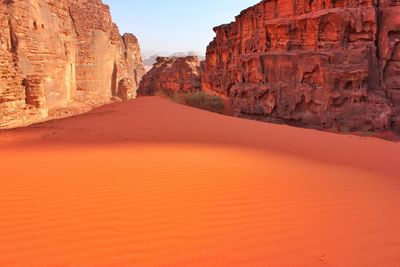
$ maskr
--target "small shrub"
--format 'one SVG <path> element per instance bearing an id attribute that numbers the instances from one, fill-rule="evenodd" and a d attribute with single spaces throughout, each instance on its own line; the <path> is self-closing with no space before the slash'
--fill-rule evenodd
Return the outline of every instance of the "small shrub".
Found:
<path id="1" fill-rule="evenodd" d="M 220 97 L 216 96 L 209 95 L 203 92 L 194 92 L 192 93 L 188 93 L 184 94 L 184 98 L 185 104 L 186 104 L 193 107 L 218 113 L 222 113 L 224 106 L 223 100 Z"/>
<path id="2" fill-rule="evenodd" d="M 162 91 L 157 91 L 155 95 L 161 97 L 168 98 L 175 102 L 197 108 L 209 111 L 218 113 L 222 113 L 224 106 L 224 102 L 220 97 L 216 96 L 209 95 L 203 92 L 194 92 L 184 93 L 164 90 Z"/>

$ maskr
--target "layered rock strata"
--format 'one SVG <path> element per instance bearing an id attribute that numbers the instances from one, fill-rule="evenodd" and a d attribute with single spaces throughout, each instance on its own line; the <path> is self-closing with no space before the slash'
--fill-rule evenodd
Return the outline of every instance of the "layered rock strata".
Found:
<path id="1" fill-rule="evenodd" d="M 216 37 L 208 47 L 202 86 L 204 90 L 229 98 L 236 111 L 245 116 L 274 121 L 292 122 L 300 125 L 344 131 L 378 131 L 391 130 L 400 132 L 400 3 L 396 0 L 361 1 L 349 0 L 317 0 L 305 1 L 265 0 L 237 15 L 235 22 L 215 28 Z"/>
<path id="2" fill-rule="evenodd" d="M 159 92 L 169 93 L 172 92 L 180 92 L 182 93 L 186 92 L 201 91 L 201 85 L 200 79 L 201 69 L 201 62 L 197 56 L 188 56 L 186 57 L 158 57 L 153 67 L 143 78 L 140 84 L 139 91 L 138 91 L 140 95 L 153 95 Z"/>
<path id="3" fill-rule="evenodd" d="M 24 125 L 45 119 L 52 111 L 73 105 L 88 108 L 107 102 L 113 97 L 129 99 L 135 96 L 137 87 L 144 72 L 139 46 L 136 37 L 130 34 L 120 36 L 117 26 L 112 22 L 109 8 L 99 0 L 5 0 L 0 2 L 0 128 L 8 128 Z"/>

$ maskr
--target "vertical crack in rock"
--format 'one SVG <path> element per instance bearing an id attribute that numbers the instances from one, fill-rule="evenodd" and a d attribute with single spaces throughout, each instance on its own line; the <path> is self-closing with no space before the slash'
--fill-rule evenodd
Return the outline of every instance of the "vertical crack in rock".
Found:
<path id="1" fill-rule="evenodd" d="M 388 94 L 385 85 L 383 81 L 383 70 L 384 68 L 383 63 L 381 59 L 382 58 L 381 53 L 381 46 L 380 42 L 381 36 L 380 38 L 381 32 L 381 23 L 382 17 L 380 7 L 380 0 L 375 0 L 374 3 L 376 11 L 376 20 L 377 26 L 376 31 L 375 42 L 376 54 L 376 58 L 378 66 L 379 74 L 379 80 L 380 82 L 379 86 L 381 86 L 384 90 L 386 97 L 388 97 Z"/>
<path id="2" fill-rule="evenodd" d="M 78 38 L 79 36 L 79 34 L 76 24 L 74 17 L 72 14 L 71 9 L 71 7 L 68 7 L 68 12 L 70 19 L 71 19 L 73 28 L 75 33 Z"/>
<path id="3" fill-rule="evenodd" d="M 11 23 L 11 19 L 8 20 L 9 32 L 9 37 L 10 43 L 9 41 L 10 46 L 9 50 L 13 53 L 17 53 L 18 47 L 18 38 L 15 33 L 15 32 Z"/>

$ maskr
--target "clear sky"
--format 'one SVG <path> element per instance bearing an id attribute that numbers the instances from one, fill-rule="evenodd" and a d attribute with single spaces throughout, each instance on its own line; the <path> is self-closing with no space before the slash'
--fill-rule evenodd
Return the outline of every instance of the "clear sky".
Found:
<path id="1" fill-rule="evenodd" d="M 205 48 L 215 35 L 212 29 L 215 26 L 233 21 L 235 16 L 239 14 L 242 10 L 261 1 L 259 0 L 104 0 L 104 2 L 110 6 L 113 18 L 120 28 L 121 33 L 128 32 L 134 33 L 138 37 L 143 53 L 148 54 L 154 51 L 164 53 L 168 53 L 194 51 L 205 53 Z"/>

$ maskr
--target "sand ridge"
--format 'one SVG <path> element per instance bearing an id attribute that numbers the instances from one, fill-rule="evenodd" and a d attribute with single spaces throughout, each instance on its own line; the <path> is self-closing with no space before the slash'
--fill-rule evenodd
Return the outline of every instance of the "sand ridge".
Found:
<path id="1" fill-rule="evenodd" d="M 227 117 L 178 105 L 157 97 L 149 97 L 102 107 L 84 115 L 45 123 L 26 128 L 0 132 L 1 147 L 0 194 L 0 266 L 400 266 L 400 231 L 398 227 L 400 204 L 399 143 L 370 138 L 340 135 Z"/>

